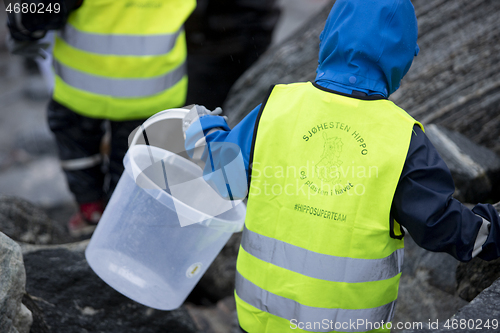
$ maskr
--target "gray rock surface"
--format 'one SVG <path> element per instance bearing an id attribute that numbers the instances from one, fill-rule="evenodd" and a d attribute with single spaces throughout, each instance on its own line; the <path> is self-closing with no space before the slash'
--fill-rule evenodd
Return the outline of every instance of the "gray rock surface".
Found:
<path id="1" fill-rule="evenodd" d="M 500 119 L 499 115 L 500 107 L 500 28 L 498 17 L 500 11 L 500 2 L 493 0 L 456 0 L 452 1 L 440 0 L 413 0 L 419 24 L 419 35 L 418 42 L 421 50 L 408 74 L 403 80 L 401 88 L 390 98 L 417 119 L 426 123 L 434 123 L 462 133 L 476 143 L 483 145 L 500 155 Z"/>
<path id="2" fill-rule="evenodd" d="M 487 319 L 491 323 L 495 318 L 497 321 L 496 329 L 492 331 L 500 331 L 500 280 L 498 280 L 480 294 L 468 305 L 459 311 L 453 318 L 458 320 L 465 319 L 473 319 L 476 323 L 479 318 L 482 322 L 483 326 Z M 471 331 L 473 330 L 458 330 L 455 332 L 462 332 Z"/>
<path id="3" fill-rule="evenodd" d="M 440 125 L 430 124 L 425 127 L 427 136 L 436 148 L 443 159 L 449 168 L 455 181 L 456 191 L 454 196 L 462 202 L 483 202 L 496 195 L 498 182 L 500 175 L 500 159 L 494 152 L 489 149 L 474 143 L 463 135 L 455 131 L 451 131 Z"/>
<path id="4" fill-rule="evenodd" d="M 36 244 L 55 244 L 68 242 L 73 240 L 68 234 L 61 224 L 50 219 L 44 211 L 30 202 L 24 199 L 0 194 L 0 230 L 13 239 L 22 242 Z"/>
<path id="5" fill-rule="evenodd" d="M 495 283 L 485 290 L 467 305 L 458 311 L 449 321 L 445 320 L 439 320 L 437 327 L 431 327 L 434 329 L 405 330 L 404 333 L 422 333 L 433 332 L 437 333 L 454 332 L 496 332 L 500 332 L 500 280 L 496 280 Z M 447 323 L 450 327 L 444 327 Z M 488 322 L 489 328 L 485 326 Z M 460 325 L 463 325 L 461 329 Z"/>
<path id="6" fill-rule="evenodd" d="M 238 325 L 236 313 L 236 306 L 234 296 L 228 296 L 217 302 L 215 306 L 199 306 L 187 303 L 186 308 L 193 319 L 195 323 L 199 333 L 243 333 L 238 330 L 239 325 Z"/>
<path id="7" fill-rule="evenodd" d="M 25 306 L 31 311 L 32 315 L 32 323 L 30 333 L 50 333 L 49 327 L 47 325 L 44 319 L 42 310 L 39 308 L 33 299 L 29 294 L 25 294 L 22 301 Z"/>
<path id="8" fill-rule="evenodd" d="M 27 276 L 26 289 L 37 307 L 41 310 L 41 319 L 35 323 L 40 330 L 32 333 L 45 333 L 47 328 L 49 333 L 83 333 L 88 332 L 117 333 L 156 333 L 160 332 L 183 333 L 197 332 L 194 323 L 184 308 L 166 312 L 152 309 L 139 304 L 120 294 L 106 284 L 94 273 L 85 260 L 84 253 L 86 242 L 63 245 L 49 247 L 33 245 L 24 247 L 24 258 Z"/>
<path id="9" fill-rule="evenodd" d="M 25 291 L 25 284 L 26 278 L 21 249 L 16 243 L 4 234 L 0 232 L 0 332 L 5 333 L 29 333 L 32 320 L 31 313 L 21 302 Z"/>
<path id="10" fill-rule="evenodd" d="M 457 271 L 458 294 L 462 298 L 468 301 L 470 301 L 475 298 L 478 294 L 488 287 L 496 280 L 500 277 L 500 258 L 492 261 L 484 261 L 478 258 L 475 258 L 467 263 L 463 263 L 458 266 Z"/>
<path id="11" fill-rule="evenodd" d="M 33 316 L 31 310 L 28 309 L 25 304 L 21 302 L 20 306 L 18 307 L 18 311 L 16 316 L 13 322 L 13 326 L 16 328 L 19 333 L 30 333 L 33 320 Z"/>
<path id="12" fill-rule="evenodd" d="M 15 143 L 15 147 L 22 150 L 26 151 L 28 154 L 36 156 L 49 155 L 57 157 L 58 153 L 57 147 L 54 136 L 49 129 L 47 125 L 42 127 L 36 128 L 29 131 L 22 132 L 17 135 Z"/>
<path id="13" fill-rule="evenodd" d="M 188 296 L 188 301 L 193 301 L 200 304 L 200 298 L 205 298 L 215 304 L 217 301 L 230 296 L 233 296 L 235 284 L 236 260 L 241 240 L 241 233 L 234 233 L 222 250 L 200 280 L 189 297 Z"/>
<path id="14" fill-rule="evenodd" d="M 35 204 L 45 207 L 50 207 L 67 203 L 73 201 L 73 196 L 69 190 L 66 183 L 63 172 L 60 167 L 60 162 L 58 158 L 54 156 L 44 156 L 36 158 L 28 155 L 29 160 L 24 163 L 16 163 L 7 167 L 0 175 L 0 194 L 3 194 L 21 197 Z"/>
<path id="15" fill-rule="evenodd" d="M 459 264 L 459 262 L 449 254 L 445 253 L 430 252 L 418 246 L 408 233 L 405 236 L 405 259 L 403 269 L 403 275 L 406 275 L 414 277 L 418 276 L 424 270 L 429 278 L 428 283 L 432 286 L 441 290 L 451 295 L 455 295 L 457 286 L 456 279 L 456 269 Z"/>
<path id="16" fill-rule="evenodd" d="M 450 317 L 468 303 L 456 295 L 456 282 L 455 273 L 458 261 L 448 254 L 430 252 L 423 249 L 418 246 L 409 235 L 405 235 L 405 256 L 402 276 L 400 281 L 399 294 L 393 323 L 402 322 L 427 322 L 430 320 L 444 320 Z M 399 332 L 400 330 L 393 328 L 393 332 Z"/>
<path id="17" fill-rule="evenodd" d="M 457 282 L 457 289 L 459 296 L 468 301 L 470 301 L 485 289 L 489 287 L 492 283 L 500 277 L 500 258 L 492 261 L 484 261 L 478 258 L 475 258 L 467 263 L 460 263 L 457 268 L 456 276 Z M 497 211 L 500 211 L 500 202 L 494 205 Z"/>

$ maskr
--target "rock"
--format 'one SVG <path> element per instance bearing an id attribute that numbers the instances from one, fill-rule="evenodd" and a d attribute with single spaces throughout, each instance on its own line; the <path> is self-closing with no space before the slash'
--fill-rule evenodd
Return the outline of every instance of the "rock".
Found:
<path id="1" fill-rule="evenodd" d="M 478 258 L 474 258 L 469 263 L 460 263 L 457 268 L 456 276 L 457 282 L 457 289 L 459 296 L 468 301 L 470 301 L 485 289 L 489 287 L 492 283 L 500 277 L 500 258 L 492 261 L 484 261 Z M 500 211 L 500 202 L 494 205 L 496 211 Z"/>
<path id="2" fill-rule="evenodd" d="M 48 102 L 51 97 L 51 92 L 47 87 L 45 82 L 42 76 L 37 73 L 39 75 L 33 75 L 35 74 L 30 75 L 30 79 L 27 84 L 23 91 L 26 98 L 36 101 Z M 35 69 L 38 73 L 38 69 L 36 66 Z"/>
<path id="3" fill-rule="evenodd" d="M 448 318 L 468 303 L 456 296 L 456 286 L 455 271 L 458 264 L 457 260 L 445 253 L 436 253 L 427 251 L 421 248 L 413 241 L 411 237 L 407 234 L 405 237 L 405 254 L 403 272 L 400 282 L 399 294 L 393 323 L 402 322 L 426 322 L 430 319 L 435 320 L 442 320 Z M 393 333 L 401 330 L 393 329 Z"/>
<path id="4" fill-rule="evenodd" d="M 24 198 L 35 204 L 45 207 L 49 207 L 58 205 L 72 201 L 73 197 L 67 186 L 65 177 L 61 168 L 59 159 L 55 156 L 45 155 L 21 165 L 14 165 L 0 173 L 0 194 L 12 195 Z"/>
<path id="5" fill-rule="evenodd" d="M 236 260 L 241 240 L 241 233 L 234 233 L 219 254 L 200 280 L 187 300 L 197 304 L 208 304 L 204 299 L 212 303 L 216 303 L 217 301 L 234 294 L 236 265 Z"/>
<path id="6" fill-rule="evenodd" d="M 20 307 L 18 308 L 18 312 L 13 323 L 13 326 L 17 329 L 19 333 L 30 333 L 31 331 L 31 326 L 33 321 L 32 312 L 27 308 L 25 304 L 21 303 Z"/>
<path id="7" fill-rule="evenodd" d="M 83 333 L 87 332 L 118 333 L 155 333 L 159 332 L 184 333 L 196 332 L 195 326 L 185 308 L 167 312 L 148 308 L 133 301 L 117 292 L 106 284 L 94 273 L 85 260 L 84 251 L 87 242 L 68 245 L 61 245 L 48 247 L 33 245 L 24 247 L 24 257 L 27 276 L 26 289 L 36 304 L 42 311 L 43 319 L 49 329 L 49 333 Z"/>
<path id="8" fill-rule="evenodd" d="M 463 263 L 458 266 L 457 271 L 458 293 L 460 297 L 468 301 L 470 301 L 475 298 L 478 294 L 488 287 L 496 280 L 500 277 L 500 258 L 492 261 L 485 261 L 478 258 L 475 258 L 467 263 Z"/>
<path id="9" fill-rule="evenodd" d="M 23 150 L 31 155 L 39 156 L 42 155 L 49 155 L 57 157 L 58 151 L 57 145 L 55 139 L 53 135 L 50 131 L 47 126 L 45 126 L 26 131 L 20 132 L 17 136 L 15 142 L 15 148 Z"/>
<path id="10" fill-rule="evenodd" d="M 240 327 L 237 323 L 236 310 L 236 306 L 234 296 L 229 296 L 217 302 L 215 306 L 198 306 L 187 303 L 186 308 L 193 319 L 199 332 L 202 333 L 231 333 L 234 329 Z M 235 316 L 236 318 L 236 326 L 235 323 Z"/>
<path id="11" fill-rule="evenodd" d="M 440 253 L 428 251 L 418 246 L 408 233 L 405 236 L 405 254 L 403 270 L 403 276 L 417 277 L 423 270 L 429 278 L 428 283 L 432 286 L 437 288 L 451 295 L 456 295 L 456 269 L 459 264 L 457 260 L 447 253 Z"/>
<path id="12" fill-rule="evenodd" d="M 0 40 L 4 41 L 7 39 L 7 35 L 8 33 L 7 29 L 0 29 Z M 2 15 L 0 15 L 0 25 L 5 27 L 7 19 L 7 15 L 6 15 L 2 13 Z M 5 53 L 8 51 L 7 47 L 7 43 L 3 42 L 4 43 L 0 43 L 0 53 Z"/>
<path id="13" fill-rule="evenodd" d="M 498 22 L 498 13 L 500 9 L 500 2 L 492 0 L 457 0 L 453 1 L 435 0 L 413 0 L 419 24 L 419 35 L 418 42 L 421 50 L 398 91 L 390 98 L 417 119 L 427 124 L 434 123 L 462 133 L 474 142 L 492 149 L 496 154 L 500 154 L 500 105 L 500 37 L 500 26 Z"/>
<path id="14" fill-rule="evenodd" d="M 497 195 L 496 190 L 500 176 L 500 158 L 492 151 L 473 142 L 463 135 L 457 132 L 449 130 L 440 125 L 430 124 L 425 127 L 425 133 L 437 150 L 451 171 L 456 187 L 455 197 L 462 202 L 483 202 Z"/>
<path id="15" fill-rule="evenodd" d="M 0 233 L 0 332 L 5 333 L 29 333 L 32 320 L 31 313 L 22 303 L 22 298 L 25 291 L 25 284 L 26 278 L 22 255 L 20 247 L 11 239 L 2 233 Z"/>
<path id="16" fill-rule="evenodd" d="M 50 333 L 49 329 L 43 318 L 43 314 L 42 310 L 38 307 L 33 299 L 29 294 L 25 294 L 22 301 L 25 306 L 31 311 L 33 320 L 31 327 L 30 333 Z"/>
<path id="17" fill-rule="evenodd" d="M 451 295 L 429 284 L 430 279 L 427 271 L 419 271 L 416 276 L 403 276 L 400 284 L 399 295 L 393 320 L 393 323 L 411 323 L 418 322 L 427 323 L 429 320 L 434 321 L 438 320 L 440 322 L 449 318 L 461 308 L 468 303 L 456 296 Z M 392 332 L 399 332 L 400 330 L 393 328 Z"/>
<path id="18" fill-rule="evenodd" d="M 464 319 L 468 320 L 472 318 L 476 324 L 479 319 L 483 324 L 483 328 L 486 320 L 492 321 L 493 319 L 497 319 L 497 332 L 500 327 L 500 280 L 497 280 L 496 282 L 480 294 L 468 305 L 459 311 L 453 318 L 459 320 Z"/>
<path id="19" fill-rule="evenodd" d="M 7 170 L 8 168 L 15 167 L 31 162 L 33 159 L 25 150 L 21 149 L 14 149 L 6 153 L 0 152 L 0 171 Z"/>
<path id="20" fill-rule="evenodd" d="M 0 195 L 0 228 L 6 235 L 17 241 L 35 244 L 54 244 L 63 243 L 73 240 L 62 226 L 62 225 L 50 219 L 44 211 L 26 200 L 12 196 Z"/>
<path id="21" fill-rule="evenodd" d="M 488 331 L 498 332 L 500 328 L 500 280 L 496 280 L 495 283 L 485 290 L 467 305 L 458 311 L 449 321 L 443 320 L 438 322 L 436 326 L 431 329 L 405 330 L 404 333 L 423 333 L 432 332 L 437 333 L 460 332 L 469 332 Z M 447 323 L 450 327 L 444 327 Z M 461 329 L 460 325 L 463 325 Z M 455 327 L 451 325 L 456 325 Z"/>

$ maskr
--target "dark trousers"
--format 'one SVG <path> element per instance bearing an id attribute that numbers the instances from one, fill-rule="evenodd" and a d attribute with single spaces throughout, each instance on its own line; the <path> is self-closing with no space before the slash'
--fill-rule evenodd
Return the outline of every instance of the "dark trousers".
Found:
<path id="1" fill-rule="evenodd" d="M 69 188 L 78 203 L 86 203 L 101 200 L 108 200 L 112 193 L 124 169 L 123 164 L 123 159 L 128 147 L 128 137 L 133 130 L 142 124 L 145 120 L 121 121 L 111 121 L 86 117 L 76 113 L 64 106 L 52 100 L 49 104 L 47 116 L 50 129 L 54 133 L 58 148 L 59 156 L 63 165 L 63 170 L 67 180 Z M 95 161 L 92 166 L 84 165 L 79 166 L 76 162 L 70 167 L 64 168 L 65 162 L 83 161 L 101 154 L 101 143 L 108 128 L 110 132 L 110 142 L 108 158 L 104 158 L 100 161 Z"/>

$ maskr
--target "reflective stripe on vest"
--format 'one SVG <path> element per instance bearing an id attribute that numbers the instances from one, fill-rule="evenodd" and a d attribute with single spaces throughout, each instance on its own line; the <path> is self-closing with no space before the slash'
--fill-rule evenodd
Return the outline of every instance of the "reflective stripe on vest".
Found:
<path id="1" fill-rule="evenodd" d="M 65 82 L 72 87 L 92 93 L 117 97 L 143 97 L 153 95 L 169 89 L 179 82 L 184 77 L 186 70 L 186 64 L 184 63 L 173 71 L 158 77 L 149 78 L 127 79 L 120 78 L 120 79 L 101 77 L 78 71 L 62 64 L 54 59 L 53 64 L 55 73 Z"/>
<path id="2" fill-rule="evenodd" d="M 308 331 L 328 332 L 332 331 L 363 332 L 374 328 L 361 325 L 345 327 L 345 322 L 361 320 L 379 323 L 392 320 L 403 262 L 404 240 L 391 238 L 390 212 L 393 198 L 406 157 L 414 125 L 418 123 L 405 112 L 387 100 L 365 100 L 338 95 L 308 82 L 275 86 L 259 114 L 252 148 L 250 182 L 245 228 L 237 262 L 236 304 L 241 328 L 250 333 L 295 332 L 291 319 L 306 323 L 327 321 L 333 323 L 335 327 L 302 329 Z"/>
<path id="3" fill-rule="evenodd" d="M 237 296 L 244 301 L 257 309 L 288 320 L 294 319 L 298 322 L 307 323 L 324 323 L 324 320 L 334 319 L 340 329 L 332 327 L 310 330 L 303 328 L 307 331 L 318 332 L 329 332 L 333 330 L 344 332 L 364 332 L 370 330 L 366 323 L 381 323 L 382 319 L 386 323 L 392 319 L 394 312 L 396 301 L 375 308 L 365 309 L 352 309 L 322 308 L 306 306 L 299 303 L 293 300 L 273 294 L 259 287 L 243 277 L 242 275 L 236 272 L 235 286 L 237 291 Z M 357 324 L 360 317 L 365 321 L 361 326 Z M 348 324 L 357 323 L 354 327 Z M 253 331 L 248 332 L 253 333 Z"/>
<path id="4" fill-rule="evenodd" d="M 68 23 L 61 32 L 60 37 L 68 44 L 73 47 L 83 51 L 105 55 L 138 56 L 149 56 L 160 55 L 168 53 L 172 50 L 182 29 L 172 34 L 148 35 L 144 36 L 124 35 L 112 35 L 92 33 L 80 31 Z"/>
<path id="5" fill-rule="evenodd" d="M 248 253 L 261 260 L 272 264 L 313 278 L 336 282 L 345 282 L 354 283 L 365 282 L 389 279 L 401 273 L 404 256 L 404 249 L 398 249 L 387 257 L 379 259 L 363 259 L 332 256 L 307 250 L 303 248 L 292 245 L 285 242 L 261 235 L 249 230 L 245 227 L 243 233 L 241 243 L 242 248 Z"/>

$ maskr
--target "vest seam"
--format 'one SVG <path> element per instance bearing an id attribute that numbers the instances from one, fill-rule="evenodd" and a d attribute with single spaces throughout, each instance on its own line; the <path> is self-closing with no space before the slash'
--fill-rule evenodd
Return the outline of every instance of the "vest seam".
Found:
<path id="1" fill-rule="evenodd" d="M 357 96 L 349 94 L 343 93 L 333 90 L 324 87 L 320 85 L 315 82 L 311 82 L 312 85 L 318 89 L 319 89 L 326 92 L 350 98 L 362 100 L 369 100 L 367 101 L 376 100 L 388 100 L 388 99 L 380 95 L 364 96 Z"/>
<path id="2" fill-rule="evenodd" d="M 249 159 L 249 165 L 248 186 L 248 193 L 250 193 L 251 180 L 252 176 L 253 166 L 252 167 L 254 156 L 254 151 L 256 140 L 258 128 L 262 114 L 267 103 L 273 90 L 274 90 L 275 85 L 272 85 L 269 89 L 266 97 L 261 105 L 260 109 L 255 122 L 252 141 Z"/>

